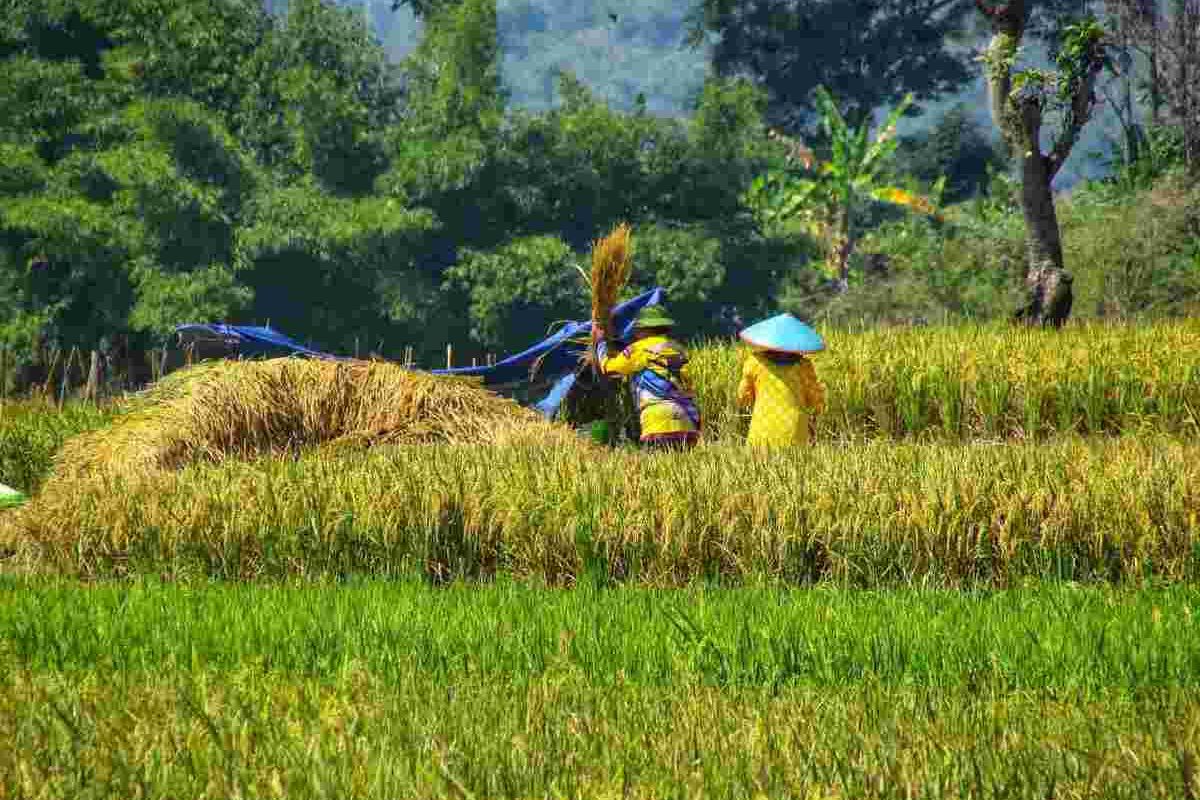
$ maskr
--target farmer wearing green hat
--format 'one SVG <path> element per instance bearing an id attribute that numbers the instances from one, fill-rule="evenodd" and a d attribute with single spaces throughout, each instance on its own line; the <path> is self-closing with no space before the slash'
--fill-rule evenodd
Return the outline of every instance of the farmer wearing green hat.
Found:
<path id="1" fill-rule="evenodd" d="M 675 322 L 661 305 L 650 305 L 640 311 L 633 322 L 633 342 L 617 355 L 607 356 L 607 343 L 597 335 L 597 352 L 601 369 L 605 375 L 628 378 L 639 413 L 641 444 L 655 448 L 685 448 L 693 446 L 698 440 L 701 428 L 699 411 L 689 387 L 685 372 L 688 357 L 685 348 L 670 337 Z"/>
<path id="2" fill-rule="evenodd" d="M 824 349 L 824 342 L 814 330 L 790 314 L 782 314 L 746 328 L 738 336 L 751 347 L 744 362 L 738 393 L 738 404 L 754 408 L 747 443 L 754 446 L 775 446 L 804 445 L 810 442 L 812 416 L 824 409 L 824 390 L 807 355 Z"/>

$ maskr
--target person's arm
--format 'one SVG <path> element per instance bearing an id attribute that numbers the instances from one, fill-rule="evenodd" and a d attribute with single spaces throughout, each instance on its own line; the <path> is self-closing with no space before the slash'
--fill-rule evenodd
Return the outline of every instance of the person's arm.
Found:
<path id="1" fill-rule="evenodd" d="M 747 354 L 743 363 L 742 371 L 737 393 L 737 405 L 742 406 L 752 406 L 755 400 L 756 390 L 756 372 L 754 365 L 753 357 Z"/>
<path id="2" fill-rule="evenodd" d="M 607 356 L 607 347 L 605 342 L 600 342 L 597 347 L 601 369 L 604 374 L 626 377 L 634 375 L 643 370 L 646 366 L 644 353 L 634 345 L 627 347 L 617 355 Z"/>

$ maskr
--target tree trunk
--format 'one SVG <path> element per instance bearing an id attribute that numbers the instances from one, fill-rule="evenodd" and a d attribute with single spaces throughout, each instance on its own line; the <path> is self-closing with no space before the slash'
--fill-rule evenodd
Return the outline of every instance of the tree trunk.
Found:
<path id="1" fill-rule="evenodd" d="M 850 257 L 854 247 L 854 243 L 850 234 L 851 219 L 849 209 L 843 209 L 836 215 L 832 229 L 832 235 L 830 241 L 829 263 L 830 273 L 834 277 L 836 289 L 839 294 L 847 292 L 849 288 L 849 279 Z"/>
<path id="2" fill-rule="evenodd" d="M 1151 26 L 1150 50 L 1148 55 L 1149 63 L 1149 97 L 1150 107 L 1149 111 L 1151 124 L 1156 127 L 1162 123 L 1162 114 L 1161 69 L 1159 60 L 1157 20 L 1152 17 Z"/>
<path id="3" fill-rule="evenodd" d="M 1073 302 L 1072 277 L 1064 268 L 1059 226 L 1051 188 L 1051 174 L 1047 157 L 1035 151 L 1022 158 L 1022 189 L 1021 200 L 1026 233 L 1027 272 L 1025 281 L 1026 299 L 1016 312 L 1015 318 L 1029 323 L 1060 327 L 1069 316 Z"/>
<path id="4" fill-rule="evenodd" d="M 1196 90 L 1189 84 L 1191 62 L 1194 56 L 1190 44 L 1192 20 L 1186 0 L 1174 0 L 1171 4 L 1173 14 L 1172 27 L 1172 43 L 1174 52 L 1173 89 L 1175 96 L 1175 114 L 1183 129 L 1185 163 L 1189 173 L 1194 176 L 1200 172 L 1200 134 L 1195 130 L 1197 121 L 1193 117 L 1192 101 Z"/>
<path id="5" fill-rule="evenodd" d="M 1087 61 L 1082 70 L 1071 74 L 1064 88 L 1068 103 L 1064 122 L 1048 155 L 1042 152 L 1040 141 L 1043 119 L 1043 103 L 1048 87 L 1014 91 L 1013 68 L 1025 28 L 1026 0 L 1009 0 L 995 4 L 992 0 L 976 0 L 977 8 L 990 20 L 993 36 L 983 60 L 993 120 L 1002 133 L 1010 153 L 1020 158 L 1022 183 L 1021 201 L 1026 232 L 1027 257 L 1024 301 L 1013 316 L 1029 324 L 1061 326 L 1069 316 L 1073 301 L 1072 276 L 1065 270 L 1059 229 L 1050 181 L 1068 157 L 1091 113 L 1096 77 L 1104 62 L 1104 39 L 1092 29 L 1085 44 Z"/>
<path id="6" fill-rule="evenodd" d="M 1142 132 L 1135 109 L 1133 79 L 1133 66 L 1132 57 L 1125 63 L 1119 74 L 1122 89 L 1121 100 L 1122 112 L 1118 114 L 1123 130 L 1125 143 L 1125 165 L 1132 165 L 1140 156 L 1143 137 Z M 1121 48 L 1127 57 L 1131 50 L 1133 37 L 1127 15 L 1120 15 L 1119 20 Z"/>

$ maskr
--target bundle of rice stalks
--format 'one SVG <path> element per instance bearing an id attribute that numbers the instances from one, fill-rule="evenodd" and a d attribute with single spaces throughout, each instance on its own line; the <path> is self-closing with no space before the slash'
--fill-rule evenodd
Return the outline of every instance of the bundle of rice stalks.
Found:
<path id="1" fill-rule="evenodd" d="M 578 444 L 572 432 L 548 422 L 535 412 L 482 388 L 474 379 L 430 375 L 382 362 L 336 362 L 287 358 L 261 361 L 203 363 L 174 373 L 147 391 L 112 426 L 68 439 L 57 457 L 53 481 L 102 471 L 126 475 L 178 468 L 193 462 L 217 462 L 232 457 L 293 453 L 310 446 L 442 443 L 515 444 Z"/>
<path id="2" fill-rule="evenodd" d="M 606 336 L 610 336 L 614 332 L 607 330 L 611 312 L 630 274 L 630 226 L 622 222 L 607 236 L 593 243 L 590 282 L 592 301 L 592 321 L 604 329 Z"/>

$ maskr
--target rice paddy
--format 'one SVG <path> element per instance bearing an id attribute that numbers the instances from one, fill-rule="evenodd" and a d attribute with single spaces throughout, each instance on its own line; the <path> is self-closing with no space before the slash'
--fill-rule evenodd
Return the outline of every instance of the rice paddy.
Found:
<path id="1" fill-rule="evenodd" d="M 694 348 L 692 370 L 708 439 L 689 455 L 599 448 L 472 383 L 412 374 L 388 365 L 279 361 L 204 366 L 172 375 L 144 395 L 104 410 L 8 404 L 0 410 L 0 481 L 34 494 L 29 504 L 0 511 L 0 726 L 16 745 L 0 749 L 0 797 L 146 796 L 559 797 L 1200 797 L 1200 639 L 1193 630 L 1200 607 L 1200 323 L 1191 320 L 1150 325 L 1078 325 L 1058 333 L 1000 327 L 823 332 L 830 349 L 814 360 L 828 396 L 814 448 L 754 452 L 740 443 L 748 420 L 733 404 L 740 351 L 722 342 Z"/>
<path id="2" fill-rule="evenodd" d="M 1179 588 L 1135 594 L 1061 586 L 994 595 L 834 592 L 583 590 L 560 592 L 518 585 L 458 586 L 434 593 L 419 583 L 313 587 L 111 585 L 89 588 L 0 584 L 0 721 L 13 746 L 0 749 L 0 787 L 12 796 L 561 797 L 1186 797 L 1197 788 L 1195 761 L 1200 732 L 1194 590 Z"/>
<path id="3" fill-rule="evenodd" d="M 1128 437 L 1093 441 L 1074 439 L 1043 445 L 828 445 L 776 455 L 716 444 L 686 455 L 619 452 L 581 458 L 576 451 L 550 448 L 398 447 L 363 453 L 224 463 L 135 479 L 107 476 L 79 478 L 68 491 L 44 491 L 24 507 L 0 518 L 0 546 L 13 551 L 12 565 L 84 577 L 131 573 L 245 579 L 402 572 L 417 565 L 435 579 L 488 577 L 500 571 L 567 584 L 590 572 L 609 580 L 678 585 L 697 579 L 857 585 L 1006 585 L 1026 578 L 1057 577 L 1088 581 L 1193 580 L 1200 569 L 1200 443 Z"/>
<path id="4" fill-rule="evenodd" d="M 818 438 L 854 441 L 876 438 L 965 441 L 1040 440 L 1057 436 L 1157 432 L 1193 437 L 1200 434 L 1200 319 L 1145 324 L 1077 323 L 1060 332 L 1011 326 L 929 327 L 861 331 L 821 331 L 829 347 L 812 359 L 827 392 L 827 412 L 816 419 Z M 735 402 L 739 349 L 726 345 L 695 348 L 690 368 L 711 437 L 740 440 L 749 424 Z"/>

